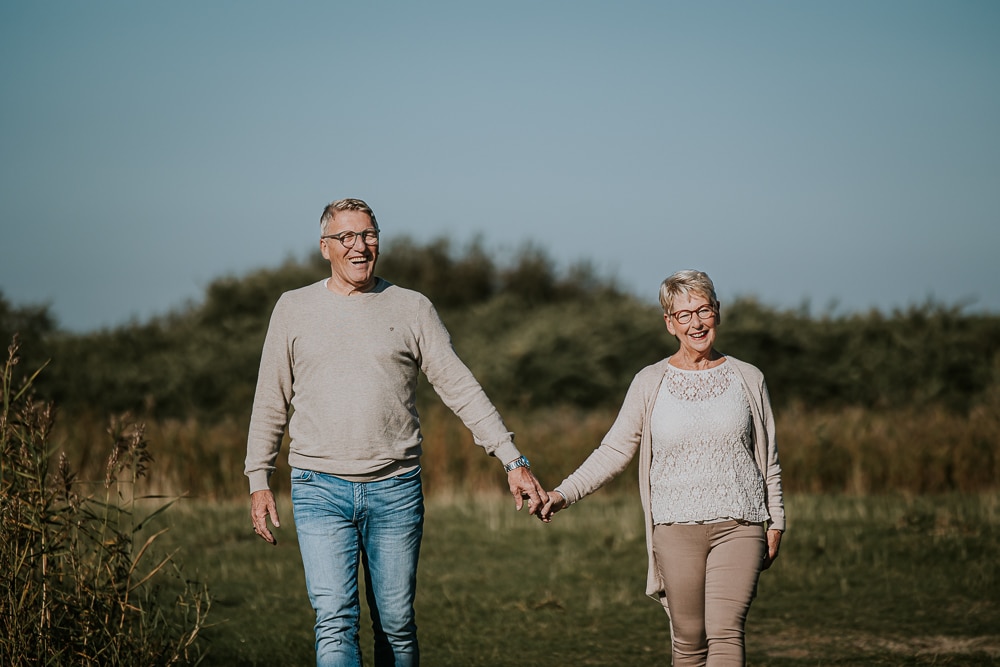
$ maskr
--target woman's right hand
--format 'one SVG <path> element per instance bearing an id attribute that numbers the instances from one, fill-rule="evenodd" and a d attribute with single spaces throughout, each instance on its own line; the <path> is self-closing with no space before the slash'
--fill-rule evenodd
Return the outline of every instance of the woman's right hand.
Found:
<path id="1" fill-rule="evenodd" d="M 547 523 L 551 521 L 553 515 L 568 506 L 566 499 L 560 492 L 552 490 L 548 494 L 548 500 L 541 509 L 539 513 L 539 517 L 542 521 Z"/>

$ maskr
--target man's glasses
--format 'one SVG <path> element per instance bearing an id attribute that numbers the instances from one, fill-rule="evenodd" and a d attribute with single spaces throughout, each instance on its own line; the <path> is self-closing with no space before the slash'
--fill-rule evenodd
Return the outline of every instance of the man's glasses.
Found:
<path id="1" fill-rule="evenodd" d="M 671 317 L 680 324 L 686 324 L 691 321 L 693 315 L 697 315 L 701 321 L 706 321 L 715 317 L 715 308 L 706 305 L 694 311 L 688 310 L 680 310 L 671 314 Z"/>
<path id="2" fill-rule="evenodd" d="M 345 248 L 353 248 L 359 236 L 365 245 L 371 246 L 378 245 L 379 241 L 379 231 L 376 229 L 370 229 L 359 233 L 352 231 L 343 232 L 339 234 L 327 235 L 321 236 L 321 239 L 335 239 L 341 243 Z"/>

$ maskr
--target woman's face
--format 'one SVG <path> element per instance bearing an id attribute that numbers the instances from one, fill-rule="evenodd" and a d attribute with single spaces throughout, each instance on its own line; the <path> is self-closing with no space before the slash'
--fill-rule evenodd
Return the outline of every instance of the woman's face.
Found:
<path id="1" fill-rule="evenodd" d="M 702 356 L 710 353 L 714 345 L 718 315 L 707 296 L 699 294 L 681 294 L 673 300 L 672 312 L 664 315 L 667 330 L 678 339 L 682 352 L 696 356 Z M 680 322 L 689 315 L 690 319 L 686 323 Z"/>

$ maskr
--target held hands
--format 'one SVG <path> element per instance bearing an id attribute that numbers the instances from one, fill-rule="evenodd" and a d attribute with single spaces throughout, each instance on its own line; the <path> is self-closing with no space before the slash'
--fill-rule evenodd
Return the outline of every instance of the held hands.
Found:
<path id="1" fill-rule="evenodd" d="M 275 537 L 267 527 L 267 518 L 270 517 L 271 523 L 276 527 L 280 527 L 280 523 L 273 494 L 268 488 L 251 493 L 251 516 L 255 533 L 271 545 L 276 545 L 277 541 Z"/>
<path id="2" fill-rule="evenodd" d="M 547 523 L 551 521 L 554 514 L 566 508 L 568 505 L 566 498 L 558 491 L 553 491 L 548 493 L 548 501 L 540 511 L 539 517 L 543 522 Z"/>

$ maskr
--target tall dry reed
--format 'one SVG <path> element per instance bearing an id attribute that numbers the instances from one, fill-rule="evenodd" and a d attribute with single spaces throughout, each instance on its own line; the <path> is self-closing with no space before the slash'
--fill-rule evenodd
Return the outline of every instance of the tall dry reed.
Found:
<path id="1" fill-rule="evenodd" d="M 54 419 L 52 405 L 33 400 L 32 385 L 37 373 L 23 378 L 16 373 L 18 348 L 15 336 L 0 376 L 0 566 L 6 583 L 0 596 L 0 664 L 13 667 L 32 665 L 165 665 L 195 660 L 199 654 L 195 643 L 211 602 L 205 589 L 177 577 L 173 581 L 173 600 L 166 602 L 157 590 L 167 573 L 177 573 L 171 555 L 152 556 L 160 533 L 144 534 L 142 525 L 170 505 L 163 505 L 139 517 L 135 483 L 147 473 L 151 464 L 143 427 L 125 420 L 115 420 L 106 434 L 113 444 L 98 484 L 81 484 L 64 455 L 54 459 L 50 437 Z M 87 492 L 88 485 L 97 487 L 97 492 Z"/>

